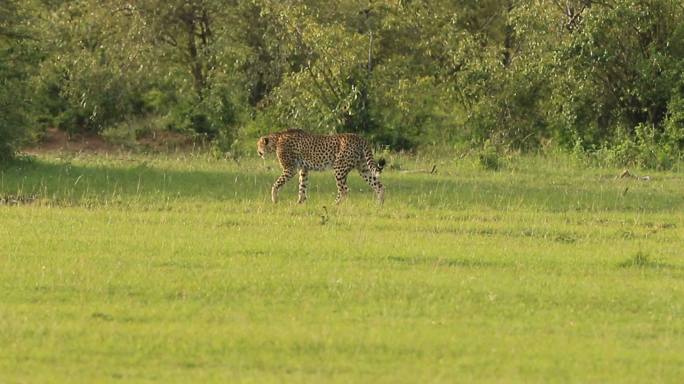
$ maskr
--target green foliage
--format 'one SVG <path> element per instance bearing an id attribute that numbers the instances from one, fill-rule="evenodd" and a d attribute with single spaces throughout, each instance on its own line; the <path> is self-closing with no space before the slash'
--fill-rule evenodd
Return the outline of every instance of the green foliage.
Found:
<path id="1" fill-rule="evenodd" d="M 670 101 L 668 105 L 668 114 L 665 120 L 664 127 L 665 125 L 664 131 L 665 145 L 667 145 L 671 151 L 680 151 L 684 150 L 684 89 L 683 94 L 674 96 Z"/>
<path id="2" fill-rule="evenodd" d="M 4 66 L 4 53 L 0 50 L 0 87 L 3 89 L 13 89 L 12 93 L 6 91 L 0 92 L 0 161 L 7 160 L 13 156 L 17 145 L 25 135 L 25 131 L 29 121 L 26 115 L 22 103 L 22 99 L 18 98 L 21 94 L 19 92 L 22 82 L 14 77 L 13 70 Z"/>
<path id="3" fill-rule="evenodd" d="M 682 151 L 678 142 L 682 138 L 675 132 L 669 134 L 670 129 L 660 134 L 654 126 L 639 124 L 634 131 L 634 135 L 623 133 L 618 133 L 618 137 L 609 145 L 607 144 L 596 150 L 585 150 L 578 141 L 574 151 L 579 156 L 585 156 L 602 164 L 617 166 L 631 166 L 641 168 L 668 170 L 677 167 L 682 159 Z"/>
<path id="4" fill-rule="evenodd" d="M 20 2 L 13 0 L 0 3 L 0 162 L 12 158 L 18 146 L 28 134 L 31 127 L 32 117 L 32 107 L 27 84 L 35 59 L 32 43 L 28 40 L 32 32 L 28 20 L 29 16 L 28 11 L 22 8 Z"/>
<path id="5" fill-rule="evenodd" d="M 569 129 L 580 134 L 586 144 L 595 145 L 612 141 L 618 132 L 628 135 L 632 140 L 639 141 L 637 128 L 641 123 L 654 127 L 658 133 L 662 133 L 667 112 L 667 106 L 674 90 L 673 85 L 679 83 L 684 55 L 672 49 L 684 21 L 684 12 L 679 1 L 664 0 L 649 2 L 622 0 L 604 4 L 595 4 L 585 9 L 576 28 L 569 32 L 557 52 L 556 65 L 561 86 L 555 88 L 559 111 Z"/>
<path id="6" fill-rule="evenodd" d="M 147 1 L 125 6 L 119 2 L 82 0 L 60 4 L 47 20 L 45 27 L 51 33 L 44 38 L 51 43 L 54 60 L 44 63 L 41 81 L 55 90 L 62 103 L 54 108 L 55 123 L 67 131 L 88 130 L 98 132 L 117 123 L 150 114 L 163 115 L 170 129 L 191 131 L 208 137 L 215 137 L 221 129 L 229 129 L 236 121 L 234 101 L 239 88 L 232 77 L 226 75 L 232 68 L 227 53 L 231 48 L 217 44 L 226 40 L 227 28 L 222 26 L 223 16 L 219 2 L 206 1 L 178 2 Z M 72 19 L 84 19 L 83 23 L 74 23 Z"/>
<path id="7" fill-rule="evenodd" d="M 149 115 L 151 116 L 140 117 L 129 120 L 125 120 L 113 125 L 107 127 L 101 132 L 101 136 L 110 143 L 117 144 L 127 147 L 135 147 L 136 141 L 145 138 L 155 135 L 166 130 L 168 125 L 165 119 Z"/>
<path id="8" fill-rule="evenodd" d="M 30 55 L 12 69 L 26 80 L 2 97 L 31 107 L 9 109 L 23 113 L 23 122 L 13 125 L 11 137 L 19 137 L 33 121 L 43 127 L 53 125 L 70 132 L 100 132 L 126 122 L 156 119 L 170 129 L 225 144 L 269 131 L 295 127 L 317 132 L 361 132 L 379 145 L 405 151 L 433 145 L 466 145 L 477 148 L 489 141 L 506 150 L 534 151 L 549 142 L 571 151 L 580 142 L 586 154 L 612 151 L 618 161 L 665 168 L 681 154 L 681 100 L 684 96 L 684 8 L 678 0 L 526 1 L 417 0 L 382 3 L 345 0 L 335 2 L 254 0 L 244 1 L 192 0 L 147 0 L 123 4 L 116 0 L 33 1 L 5 3 L 0 10 L 0 32 L 3 55 L 16 55 L 18 46 Z M 2 77 L 12 78 L 5 64 Z M 33 37 L 28 44 L 25 39 L 27 29 Z"/>

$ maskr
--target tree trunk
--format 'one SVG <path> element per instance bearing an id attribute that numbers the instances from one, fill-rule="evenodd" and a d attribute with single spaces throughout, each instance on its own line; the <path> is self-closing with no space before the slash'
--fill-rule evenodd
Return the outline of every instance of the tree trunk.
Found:
<path id="1" fill-rule="evenodd" d="M 199 56 L 196 40 L 197 36 L 196 32 L 197 28 L 196 20 L 193 15 L 189 15 L 185 20 L 188 41 L 187 42 L 187 50 L 190 68 L 193 78 L 193 83 L 195 91 L 199 99 L 202 100 L 204 96 L 204 91 L 206 86 L 206 82 L 202 62 Z"/>
<path id="2" fill-rule="evenodd" d="M 504 47 L 503 54 L 502 63 L 505 68 L 509 67 L 511 63 L 514 46 L 514 33 L 513 26 L 507 21 L 505 26 L 504 33 Z M 512 11 L 514 7 L 513 2 L 509 0 L 507 6 L 506 15 L 509 16 Z"/>

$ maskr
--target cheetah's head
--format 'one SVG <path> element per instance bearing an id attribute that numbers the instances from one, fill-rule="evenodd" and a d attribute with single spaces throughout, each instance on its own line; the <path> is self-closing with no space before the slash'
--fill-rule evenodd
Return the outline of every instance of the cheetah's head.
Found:
<path id="1" fill-rule="evenodd" d="M 275 151 L 275 142 L 274 138 L 270 136 L 264 136 L 260 137 L 257 143 L 257 154 L 263 159 L 265 154 Z"/>

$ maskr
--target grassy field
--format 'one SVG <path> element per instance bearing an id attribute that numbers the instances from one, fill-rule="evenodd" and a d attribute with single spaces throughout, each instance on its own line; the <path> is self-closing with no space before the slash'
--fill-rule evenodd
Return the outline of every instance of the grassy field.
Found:
<path id="1" fill-rule="evenodd" d="M 270 203 L 270 186 L 278 173 L 275 160 L 219 161 L 189 154 L 160 156 L 44 154 L 0 168 L 0 382 L 328 382 L 515 382 L 680 383 L 684 381 L 684 178 L 681 173 L 649 172 L 650 180 L 616 179 L 621 170 L 588 168 L 563 159 L 518 158 L 498 172 L 482 171 L 475 160 L 394 157 L 383 177 L 387 190 L 385 206 L 379 208 L 358 175 L 352 175 L 350 199 L 334 207 L 335 186 L 331 173 L 313 174 L 308 203 L 296 205 L 296 181 L 288 183 L 277 206 Z M 437 164 L 437 174 L 400 171 L 428 169 Z"/>

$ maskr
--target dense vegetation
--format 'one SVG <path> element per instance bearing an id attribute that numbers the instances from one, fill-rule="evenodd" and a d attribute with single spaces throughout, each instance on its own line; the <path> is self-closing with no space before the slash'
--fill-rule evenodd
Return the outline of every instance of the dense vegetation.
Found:
<path id="1" fill-rule="evenodd" d="M 676 163 L 684 146 L 684 6 L 680 0 L 391 0 L 282 1 L 168 0 L 4 0 L 0 6 L 0 154 L 7 157 L 23 139 L 39 136 L 43 128 L 54 125 L 69 132 L 96 132 L 110 138 L 140 137 L 159 130 L 176 130 L 212 140 L 222 152 L 240 147 L 240 140 L 268 130 L 294 126 L 322 132 L 355 130 L 397 150 L 432 144 L 525 151 L 552 146 L 619 162 L 666 169 Z"/>

